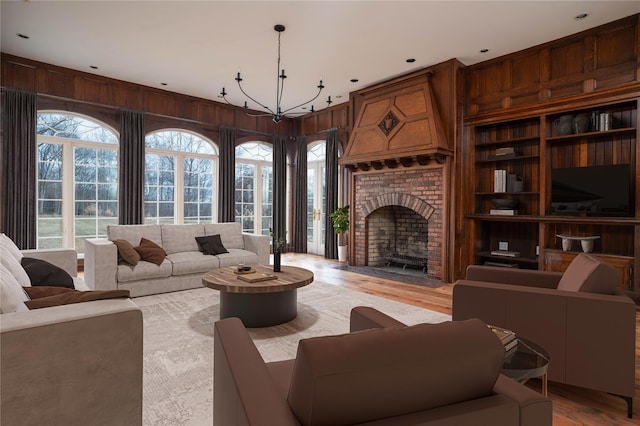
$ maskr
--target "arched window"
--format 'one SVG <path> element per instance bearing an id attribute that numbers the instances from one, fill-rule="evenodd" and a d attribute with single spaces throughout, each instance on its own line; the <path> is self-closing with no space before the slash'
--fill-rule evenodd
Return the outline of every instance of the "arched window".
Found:
<path id="1" fill-rule="evenodd" d="M 269 230 L 273 224 L 273 212 L 272 208 L 273 198 L 273 150 L 271 145 L 259 142 L 247 142 L 236 147 L 235 155 L 236 159 L 235 174 L 235 210 L 236 222 L 241 223 L 243 232 L 269 235 Z"/>
<path id="2" fill-rule="evenodd" d="M 118 223 L 118 137 L 116 131 L 91 118 L 72 113 L 53 111 L 39 111 L 37 121 L 38 165 L 38 195 L 37 248 L 57 248 L 64 247 L 75 248 L 81 255 L 84 250 L 84 238 L 106 237 L 106 225 Z"/>
<path id="3" fill-rule="evenodd" d="M 217 150 L 214 144 L 197 134 L 181 130 L 162 130 L 148 134 L 145 139 L 145 223 L 161 224 L 166 223 L 210 223 L 216 219 L 215 196 Z"/>

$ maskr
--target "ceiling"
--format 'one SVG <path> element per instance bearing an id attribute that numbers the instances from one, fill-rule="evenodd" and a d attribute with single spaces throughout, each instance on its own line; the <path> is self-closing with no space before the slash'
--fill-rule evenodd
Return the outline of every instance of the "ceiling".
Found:
<path id="1" fill-rule="evenodd" d="M 273 108 L 276 102 L 277 34 L 273 28 L 276 23 L 286 25 L 281 42 L 282 65 L 287 75 L 282 104 L 283 109 L 302 103 L 314 96 L 320 78 L 326 87 L 314 105 L 316 109 L 324 107 L 328 94 L 336 104 L 348 101 L 348 93 L 381 81 L 454 58 L 469 65 L 549 41 L 640 12 L 640 1 L 35 1 L 13 1 L 1 0 L 1 52 L 60 66 L 184 94 L 220 101 L 218 94 L 225 86 L 230 102 L 241 106 L 245 101 L 234 80 L 238 70 L 242 73 L 244 87 L 248 94 Z M 582 13 L 589 15 L 583 19 L 575 19 Z M 250 102 L 250 108 L 260 108 Z"/>

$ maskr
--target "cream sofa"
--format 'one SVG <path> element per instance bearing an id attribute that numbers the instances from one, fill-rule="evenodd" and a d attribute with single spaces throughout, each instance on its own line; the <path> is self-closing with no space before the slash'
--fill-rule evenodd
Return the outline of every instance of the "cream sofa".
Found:
<path id="1" fill-rule="evenodd" d="M 107 290 L 124 289 L 129 290 L 132 297 L 182 290 L 201 287 L 203 274 L 210 270 L 222 267 L 237 265 L 242 262 L 247 265 L 269 263 L 270 240 L 269 236 L 242 233 L 240 223 L 231 222 L 225 223 L 170 225 L 119 225 L 109 226 L 107 230 L 107 239 L 85 239 L 85 255 L 84 270 L 86 283 L 97 290 Z M 123 239 L 135 246 L 140 244 L 141 238 L 145 238 L 162 247 L 168 255 L 160 265 L 142 261 L 134 266 L 118 260 L 117 246 L 111 241 Z M 195 237 L 220 234 L 222 243 L 229 253 L 218 254 L 214 256 L 200 253 Z"/>
<path id="2" fill-rule="evenodd" d="M 23 302 L 29 298 L 22 289 L 25 283 L 19 267 L 22 256 L 43 259 L 63 269 L 73 277 L 75 289 L 82 290 L 89 289 L 77 275 L 77 252 L 69 249 L 33 250 L 19 250 L 7 236 L 0 234 L 0 279 L 1 283 L 0 340 L 0 425 L 142 425 L 143 347 L 143 326 L 141 310 L 129 299 L 100 300 L 28 311 Z"/>

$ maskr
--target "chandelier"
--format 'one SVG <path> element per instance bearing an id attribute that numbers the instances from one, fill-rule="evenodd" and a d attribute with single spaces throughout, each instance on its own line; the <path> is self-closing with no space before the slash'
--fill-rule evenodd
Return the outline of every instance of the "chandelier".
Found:
<path id="1" fill-rule="evenodd" d="M 284 88 L 284 84 L 286 77 L 285 70 L 281 68 L 280 64 L 281 60 L 281 35 L 285 30 L 285 26 L 279 24 L 274 26 L 274 30 L 278 33 L 277 80 L 276 91 L 276 104 L 274 109 L 258 101 L 245 92 L 241 84 L 243 80 L 239 71 L 235 79 L 241 92 L 249 99 L 268 111 L 268 113 L 260 114 L 247 114 L 251 116 L 271 116 L 274 123 L 278 123 L 284 118 L 295 114 L 296 116 L 305 113 L 293 111 L 304 106 L 312 102 L 318 98 L 324 87 L 321 79 L 318 85 L 318 92 L 314 97 L 307 101 L 298 105 L 283 110 L 281 105 Z M 220 96 L 229 104 L 234 105 L 226 99 L 227 92 L 223 86 Z M 330 95 L 326 102 L 328 107 L 332 102 Z M 243 109 L 248 110 L 247 102 L 245 100 Z M 312 113 L 316 111 L 312 105 L 310 111 Z"/>

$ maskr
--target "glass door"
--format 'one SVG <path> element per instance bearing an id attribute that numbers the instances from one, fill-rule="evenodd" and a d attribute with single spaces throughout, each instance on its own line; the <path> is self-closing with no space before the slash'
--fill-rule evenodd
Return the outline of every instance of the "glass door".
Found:
<path id="1" fill-rule="evenodd" d="M 326 208 L 326 168 L 325 164 L 326 152 L 326 145 L 325 141 L 319 141 L 308 145 L 307 160 L 307 248 L 307 252 L 313 254 L 324 255 Z"/>

